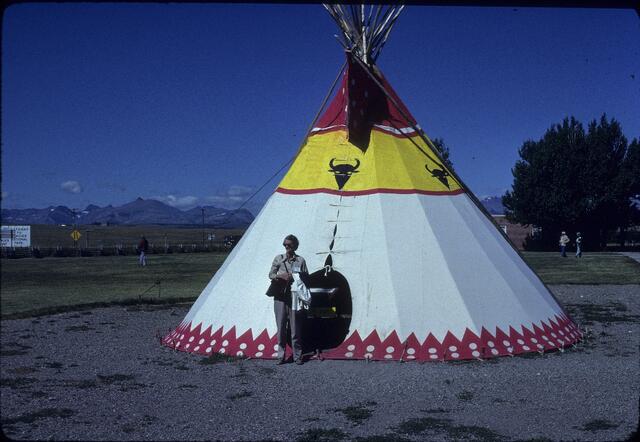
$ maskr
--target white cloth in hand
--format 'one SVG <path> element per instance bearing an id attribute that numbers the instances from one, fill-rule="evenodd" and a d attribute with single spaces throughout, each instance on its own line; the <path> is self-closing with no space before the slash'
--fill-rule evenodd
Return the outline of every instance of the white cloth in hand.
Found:
<path id="1" fill-rule="evenodd" d="M 303 309 L 308 309 L 311 300 L 311 296 L 310 291 L 302 281 L 300 277 L 299 273 L 292 273 L 293 281 L 291 289 L 292 297 L 292 310 L 299 311 Z"/>

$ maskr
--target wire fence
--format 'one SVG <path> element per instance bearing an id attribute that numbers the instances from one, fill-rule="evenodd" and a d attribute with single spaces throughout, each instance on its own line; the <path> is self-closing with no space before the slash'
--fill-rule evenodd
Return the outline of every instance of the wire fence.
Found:
<path id="1" fill-rule="evenodd" d="M 94 226 L 82 225 L 77 226 L 31 225 L 30 247 L 1 247 L 1 258 L 23 258 L 119 256 L 137 255 L 141 238 L 145 237 L 148 242 L 147 254 L 229 252 L 244 234 L 244 229 L 222 229 L 209 226 L 193 227 L 161 226 L 156 225 L 136 226 Z"/>
<path id="2" fill-rule="evenodd" d="M 139 251 L 136 244 L 119 244 L 114 246 L 100 246 L 91 248 L 83 247 L 68 247 L 64 246 L 46 247 L 29 247 L 17 248 L 3 247 L 1 251 L 1 257 L 10 259 L 25 258 L 70 257 L 124 256 L 138 255 Z M 146 254 L 198 253 L 221 252 L 229 252 L 236 244 L 221 242 L 211 242 L 204 245 L 196 243 L 182 243 L 170 245 L 149 244 Z"/>

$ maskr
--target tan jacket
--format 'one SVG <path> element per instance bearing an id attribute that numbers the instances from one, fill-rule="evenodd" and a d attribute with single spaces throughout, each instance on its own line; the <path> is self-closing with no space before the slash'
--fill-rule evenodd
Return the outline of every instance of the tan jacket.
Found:
<path id="1" fill-rule="evenodd" d="M 296 254 L 295 253 L 293 259 L 287 259 L 286 254 L 280 254 L 275 256 L 274 260 L 273 260 L 269 274 L 269 278 L 272 279 L 276 278 L 276 275 L 280 273 L 291 273 L 295 271 L 299 273 L 308 273 L 306 262 L 304 258 Z"/>

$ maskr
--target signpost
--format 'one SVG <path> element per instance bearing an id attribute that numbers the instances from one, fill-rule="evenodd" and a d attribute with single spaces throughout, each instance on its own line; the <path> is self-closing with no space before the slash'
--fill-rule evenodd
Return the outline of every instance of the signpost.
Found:
<path id="1" fill-rule="evenodd" d="M 82 235 L 81 234 L 77 229 L 75 229 L 71 232 L 71 236 L 74 241 L 74 245 L 77 249 L 78 241 Z"/>
<path id="2" fill-rule="evenodd" d="M 6 248 L 13 248 L 30 247 L 31 243 L 30 226 L 1 226 L 1 247 Z"/>

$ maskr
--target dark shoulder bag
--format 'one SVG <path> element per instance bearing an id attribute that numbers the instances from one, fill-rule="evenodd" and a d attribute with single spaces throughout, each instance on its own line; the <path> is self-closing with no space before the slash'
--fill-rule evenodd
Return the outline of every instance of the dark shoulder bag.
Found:
<path id="1" fill-rule="evenodd" d="M 270 285 L 265 294 L 268 297 L 277 297 L 285 294 L 289 284 L 290 283 L 277 277 L 272 279 Z M 286 269 L 286 262 L 284 262 L 285 267 Z"/>

